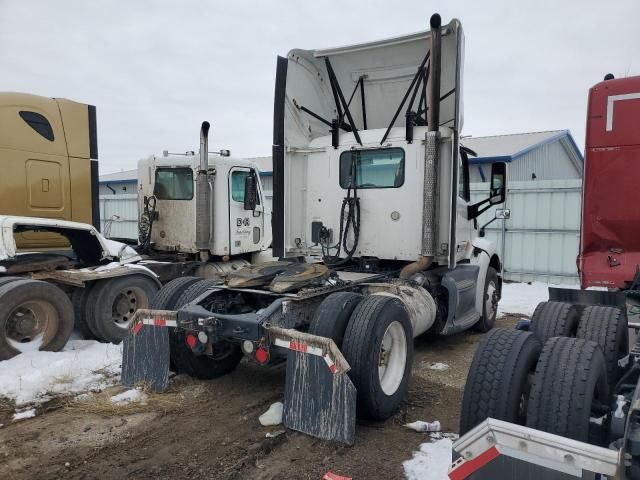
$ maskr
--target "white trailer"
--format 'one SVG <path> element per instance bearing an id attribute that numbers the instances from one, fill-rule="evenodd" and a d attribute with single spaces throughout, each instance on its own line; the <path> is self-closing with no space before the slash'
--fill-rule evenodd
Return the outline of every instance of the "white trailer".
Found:
<path id="1" fill-rule="evenodd" d="M 170 359 L 177 369 L 205 379 L 231 373 L 244 354 L 261 365 L 287 358 L 284 416 L 286 426 L 318 437 L 353 443 L 357 408 L 359 416 L 382 420 L 393 414 L 403 401 L 410 377 L 414 337 L 427 332 L 446 336 L 472 327 L 487 332 L 494 324 L 501 289 L 500 262 L 493 243 L 483 237 L 475 219 L 487 207 L 504 202 L 506 187 L 505 164 L 494 164 L 489 196 L 476 205 L 469 202 L 468 151 L 461 145 L 463 32 L 457 19 L 442 27 L 438 14 L 431 18 L 431 31 L 375 42 L 323 50 L 293 50 L 277 62 L 274 108 L 273 168 L 273 252 L 281 261 L 261 266 L 250 266 L 230 274 L 223 285 L 204 282 L 164 286 L 153 310 L 138 310 L 131 335 L 125 339 L 123 382 L 131 385 L 143 380 L 158 390 L 166 389 Z M 248 177 L 245 201 L 257 210 L 249 192 L 256 191 L 255 177 Z"/>

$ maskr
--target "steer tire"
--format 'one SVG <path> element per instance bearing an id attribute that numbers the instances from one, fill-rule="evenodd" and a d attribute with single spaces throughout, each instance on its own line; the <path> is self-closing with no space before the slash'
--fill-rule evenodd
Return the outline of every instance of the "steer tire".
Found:
<path id="1" fill-rule="evenodd" d="M 618 362 L 629 354 L 629 340 L 627 319 L 622 310 L 616 307 L 600 306 L 589 306 L 584 308 L 580 320 L 576 337 L 595 342 L 602 348 L 605 359 L 610 390 L 612 392 L 622 372 Z"/>
<path id="2" fill-rule="evenodd" d="M 529 427 L 584 442 L 589 440 L 590 420 L 594 401 L 604 405 L 608 405 L 608 388 L 605 358 L 599 345 L 594 342 L 581 339 L 562 337 L 556 337 L 548 340 L 545 344 L 537 364 L 529 397 L 526 423 Z"/>
<path id="3" fill-rule="evenodd" d="M 574 337 L 578 326 L 578 316 L 574 305 L 569 303 L 550 301 L 538 303 L 531 319 L 530 331 L 534 333 L 541 343 L 545 343 L 549 338 L 556 337 Z"/>
<path id="4" fill-rule="evenodd" d="M 411 372 L 413 356 L 413 332 L 408 312 L 401 301 L 394 297 L 372 295 L 364 297 L 353 312 L 346 329 L 342 346 L 343 354 L 352 369 L 348 373 L 357 390 L 357 413 L 359 417 L 375 420 L 386 420 L 399 409 L 405 397 Z M 390 352 L 381 381 L 379 370 L 379 366 L 385 332 L 392 341 L 386 345 Z"/>
<path id="5" fill-rule="evenodd" d="M 343 342 L 345 332 L 352 313 L 363 298 L 361 294 L 350 292 L 336 292 L 326 297 L 317 308 L 310 324 L 308 332 L 314 335 L 330 338 L 334 341 L 336 345 L 340 348 Z"/>
<path id="6" fill-rule="evenodd" d="M 87 283 L 84 288 L 75 288 L 71 296 L 74 312 L 75 326 L 82 334 L 85 339 L 95 339 L 96 337 L 87 324 L 87 301 L 90 291 L 94 285 L 93 283 Z"/>
<path id="7" fill-rule="evenodd" d="M 174 308 L 176 302 L 185 291 L 189 287 L 195 283 L 201 281 L 202 277 L 191 277 L 182 277 L 176 278 L 168 282 L 159 290 L 156 293 L 151 300 L 150 304 L 152 309 L 165 309 L 170 310 Z"/>
<path id="8" fill-rule="evenodd" d="M 474 324 L 473 328 L 477 331 L 485 333 L 491 330 L 495 324 L 498 308 L 498 304 L 500 293 L 500 286 L 497 271 L 492 267 L 488 267 L 486 274 L 485 283 L 483 291 L 483 296 L 482 313 L 480 319 Z"/>
<path id="9" fill-rule="evenodd" d="M 74 322 L 73 306 L 67 294 L 53 284 L 43 281 L 27 279 L 21 279 L 6 283 L 0 287 L 0 360 L 8 359 L 24 351 L 35 350 L 36 346 L 30 348 L 31 339 L 26 332 L 16 327 L 16 311 L 20 309 L 20 317 L 24 318 L 25 314 L 34 318 L 35 323 L 29 333 L 36 334 L 41 331 L 38 350 L 57 351 L 63 348 L 72 333 Z"/>
<path id="10" fill-rule="evenodd" d="M 106 279 L 97 281 L 95 285 L 88 294 L 86 306 L 86 320 L 89 328 L 98 339 L 117 344 L 121 342 L 128 332 L 131 319 L 137 309 L 149 308 L 150 301 L 158 290 L 157 283 L 151 278 L 145 275 L 134 274 Z M 121 311 L 120 306 L 126 304 L 126 309 Z"/>
<path id="11" fill-rule="evenodd" d="M 483 337 L 473 358 L 464 390 L 460 420 L 460 435 L 464 434 L 489 417 L 517 424 L 524 425 L 529 386 L 529 376 L 535 369 L 542 347 L 539 341 L 533 334 L 513 329 L 504 329 L 500 328 L 492 331 Z"/>
<path id="12" fill-rule="evenodd" d="M 169 332 L 171 359 L 178 372 L 187 374 L 193 377 L 201 379 L 214 379 L 227 374 L 234 370 L 242 359 L 243 354 L 239 345 L 226 341 L 217 342 L 214 346 L 214 352 L 220 350 L 219 356 L 195 355 L 186 343 L 186 334 L 184 330 L 172 329 Z M 178 309 L 194 300 L 208 289 L 218 284 L 216 280 L 200 280 L 190 285 L 175 302 L 174 308 Z"/>

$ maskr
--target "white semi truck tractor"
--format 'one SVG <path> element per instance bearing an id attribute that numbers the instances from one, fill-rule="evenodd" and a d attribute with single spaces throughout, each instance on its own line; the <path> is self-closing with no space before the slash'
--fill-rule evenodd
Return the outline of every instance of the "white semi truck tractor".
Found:
<path id="1" fill-rule="evenodd" d="M 0 361 L 34 349 L 58 351 L 65 345 L 75 325 L 86 337 L 117 343 L 126 335 L 137 308 L 149 308 L 151 300 L 162 285 L 187 285 L 192 277 L 207 278 L 210 282 L 220 281 L 228 272 L 261 261 L 261 256 L 270 260 L 271 230 L 270 209 L 266 204 L 256 164 L 247 160 L 231 158 L 226 150 L 215 153 L 208 153 L 208 122 L 203 122 L 200 133 L 200 154 L 152 156 L 139 162 L 140 244 L 134 247 L 105 239 L 92 225 L 59 219 L 0 215 Z M 33 253 L 21 252 L 17 239 L 35 232 L 57 233 L 68 240 L 69 248 Z M 251 177 L 250 192 L 245 191 L 246 177 Z M 247 205 L 244 198 L 250 198 L 254 203 Z"/>
<path id="2" fill-rule="evenodd" d="M 505 164 L 493 164 L 490 192 L 485 200 L 472 205 L 469 195 L 468 150 L 461 146 L 463 33 L 459 20 L 443 26 L 438 14 L 432 16 L 430 31 L 375 42 L 322 50 L 295 50 L 277 60 L 273 138 L 273 251 L 279 262 L 245 267 L 229 274 L 223 285 L 193 278 L 188 286 L 166 285 L 159 293 L 153 309 L 138 310 L 124 348 L 123 379 L 125 385 L 145 381 L 158 391 L 166 388 L 170 361 L 179 370 L 201 378 L 214 378 L 232 371 L 244 355 L 260 365 L 287 359 L 283 422 L 290 428 L 322 438 L 353 443 L 356 416 L 386 420 L 401 406 L 410 380 L 414 337 L 424 334 L 449 335 L 471 328 L 487 332 L 494 324 L 501 288 L 501 261 L 492 242 L 482 236 L 476 219 L 482 211 L 505 200 L 506 185 Z M 256 176 L 247 176 L 244 202 L 257 216 Z"/>

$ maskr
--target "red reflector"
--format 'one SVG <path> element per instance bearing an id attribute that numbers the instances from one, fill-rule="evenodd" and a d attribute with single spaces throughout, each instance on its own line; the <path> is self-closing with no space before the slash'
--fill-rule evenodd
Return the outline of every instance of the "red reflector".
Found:
<path id="1" fill-rule="evenodd" d="M 256 350 L 255 356 L 257 361 L 262 364 L 266 363 L 269 359 L 269 354 L 268 350 L 261 347 Z"/>
<path id="2" fill-rule="evenodd" d="M 196 347 L 197 343 L 197 339 L 195 335 L 190 335 L 187 335 L 186 340 L 187 345 L 192 349 Z"/>

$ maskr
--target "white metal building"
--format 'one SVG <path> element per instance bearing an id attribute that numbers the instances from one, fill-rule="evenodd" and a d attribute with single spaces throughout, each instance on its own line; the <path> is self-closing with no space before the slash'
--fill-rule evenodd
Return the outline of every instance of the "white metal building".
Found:
<path id="1" fill-rule="evenodd" d="M 133 170 L 128 170 L 99 176 L 99 194 L 102 195 L 137 194 L 137 169 Z"/>
<path id="2" fill-rule="evenodd" d="M 460 143 L 476 152 L 478 156 L 469 160 L 472 166 L 470 182 L 487 182 L 490 175 L 490 164 L 499 161 L 509 163 L 509 179 L 512 181 L 581 179 L 583 170 L 583 157 L 568 129 L 551 131 L 537 132 L 481 137 L 463 137 Z"/>
<path id="3" fill-rule="evenodd" d="M 576 264 L 579 242 L 583 162 L 583 157 L 568 130 L 561 130 L 486 137 L 469 137 L 461 139 L 462 144 L 476 152 L 478 157 L 470 159 L 470 171 L 472 200 L 477 201 L 487 197 L 491 163 L 500 161 L 508 163 L 508 192 L 505 205 L 498 207 L 511 209 L 511 218 L 507 220 L 497 220 L 486 227 L 486 236 L 496 242 L 502 259 L 505 279 L 516 281 L 539 281 L 553 283 L 576 283 L 578 279 Z M 478 220 L 481 227 L 494 217 L 495 206 L 483 214 Z"/>

